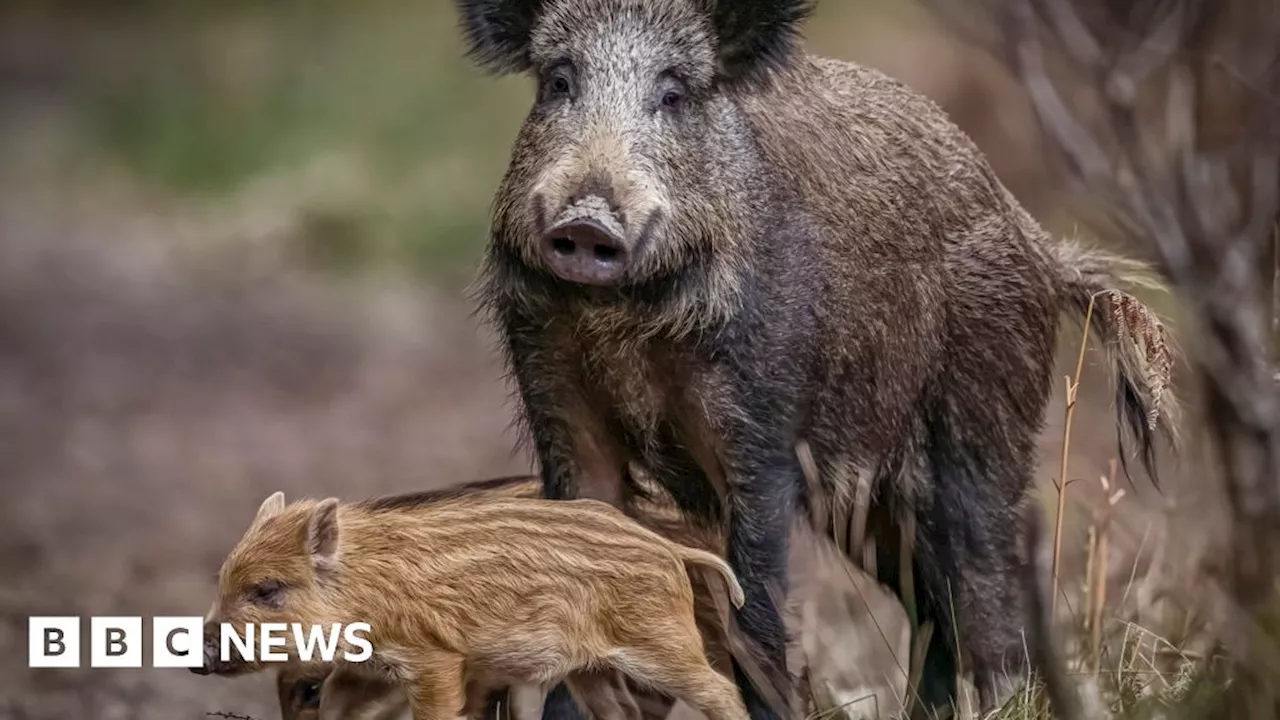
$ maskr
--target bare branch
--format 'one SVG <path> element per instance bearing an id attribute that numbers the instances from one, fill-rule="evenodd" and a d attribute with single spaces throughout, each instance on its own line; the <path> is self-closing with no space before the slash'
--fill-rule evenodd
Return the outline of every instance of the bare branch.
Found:
<path id="1" fill-rule="evenodd" d="M 1123 56 L 1117 63 L 1117 70 L 1134 86 L 1140 84 L 1158 69 L 1167 65 L 1179 48 L 1179 42 L 1183 26 L 1185 9 L 1176 0 L 1164 4 L 1173 6 L 1153 31 L 1145 37 L 1137 49 Z"/>
<path id="2" fill-rule="evenodd" d="M 1073 6 L 1068 3 L 1057 2 L 1053 0 L 1039 0 L 1067 51 L 1077 65 L 1095 72 L 1102 67 L 1104 61 L 1101 47 L 1078 16 Z"/>

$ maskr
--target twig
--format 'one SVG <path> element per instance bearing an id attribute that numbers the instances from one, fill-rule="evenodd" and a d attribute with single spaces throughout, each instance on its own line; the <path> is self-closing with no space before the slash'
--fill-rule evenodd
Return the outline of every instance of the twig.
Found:
<path id="1" fill-rule="evenodd" d="M 1095 569 L 1097 554 L 1097 546 L 1098 540 L 1096 524 L 1092 524 L 1088 529 L 1086 547 L 1086 565 L 1085 572 L 1082 582 L 1082 596 L 1088 599 L 1093 598 L 1093 587 L 1095 580 Z M 1091 628 L 1092 612 L 1085 612 L 1083 629 L 1088 632 Z M 1091 603 L 1086 607 L 1091 607 Z"/>
<path id="2" fill-rule="evenodd" d="M 1059 480 L 1055 483 L 1058 491 L 1053 545 L 1052 576 L 1052 592 L 1050 604 L 1050 618 L 1056 618 L 1057 599 L 1060 592 L 1060 568 L 1061 546 L 1067 491 L 1068 461 L 1070 448 L 1071 430 L 1078 391 L 1089 334 L 1089 330 L 1096 302 L 1096 295 L 1090 298 L 1083 325 L 1083 332 L 1076 365 L 1074 378 L 1066 377 L 1066 390 L 1065 411 Z"/>
<path id="3" fill-rule="evenodd" d="M 1024 512 L 1022 546 L 1022 570 L 1020 582 L 1030 602 L 1028 633 L 1024 633 L 1024 645 L 1030 642 L 1025 651 L 1044 683 L 1047 697 L 1058 718 L 1062 720 L 1075 720 L 1081 717 L 1077 692 L 1068 678 L 1054 641 L 1052 618 L 1044 601 L 1045 587 L 1037 558 L 1042 536 L 1043 522 L 1036 508 L 1028 507 Z"/>

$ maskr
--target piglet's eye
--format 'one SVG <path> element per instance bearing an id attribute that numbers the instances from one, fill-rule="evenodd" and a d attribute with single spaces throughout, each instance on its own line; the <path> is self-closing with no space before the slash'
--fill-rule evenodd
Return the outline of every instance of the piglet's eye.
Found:
<path id="1" fill-rule="evenodd" d="M 250 586 L 248 593 L 251 601 L 259 605 L 276 608 L 283 603 L 284 587 L 281 582 L 274 580 L 268 580 Z"/>

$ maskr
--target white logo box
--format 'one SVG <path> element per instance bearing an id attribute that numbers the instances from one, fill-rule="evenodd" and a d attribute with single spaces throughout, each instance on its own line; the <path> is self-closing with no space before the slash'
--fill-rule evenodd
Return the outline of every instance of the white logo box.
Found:
<path id="1" fill-rule="evenodd" d="M 143 668 L 143 648 L 146 643 L 142 617 L 120 616 L 89 617 L 89 666 L 97 668 Z M 29 617 L 29 668 L 79 668 L 82 661 L 82 618 L 69 616 Z M 203 663 L 203 617 L 157 617 L 152 620 L 151 658 L 153 667 L 176 668 L 200 667 Z"/>

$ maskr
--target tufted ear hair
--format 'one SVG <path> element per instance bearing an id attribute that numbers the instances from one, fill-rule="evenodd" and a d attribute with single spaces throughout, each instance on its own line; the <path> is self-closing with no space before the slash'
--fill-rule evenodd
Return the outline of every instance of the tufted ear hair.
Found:
<path id="1" fill-rule="evenodd" d="M 544 0 L 455 0 L 469 56 L 485 69 L 502 74 L 525 71 L 530 67 L 529 50 L 530 35 L 544 4 Z"/>
<path id="2" fill-rule="evenodd" d="M 714 4 L 711 11 L 713 25 L 719 41 L 719 67 L 721 76 L 731 83 L 753 83 L 765 80 L 771 73 L 786 66 L 796 51 L 800 38 L 800 26 L 813 12 L 816 0 L 709 0 Z"/>

